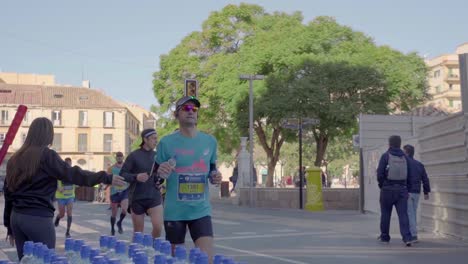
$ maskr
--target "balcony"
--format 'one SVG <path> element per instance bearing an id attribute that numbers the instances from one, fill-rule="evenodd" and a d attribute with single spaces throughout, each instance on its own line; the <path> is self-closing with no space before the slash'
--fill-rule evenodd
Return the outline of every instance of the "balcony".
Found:
<path id="1" fill-rule="evenodd" d="M 448 74 L 448 75 L 445 79 L 446 82 L 451 83 L 459 83 L 460 81 L 459 75 L 457 74 Z"/>

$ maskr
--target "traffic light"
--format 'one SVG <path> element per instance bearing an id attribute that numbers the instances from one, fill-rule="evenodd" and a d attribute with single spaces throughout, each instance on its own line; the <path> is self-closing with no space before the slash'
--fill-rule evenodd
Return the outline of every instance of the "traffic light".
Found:
<path id="1" fill-rule="evenodd" d="M 185 82 L 185 96 L 193 96 L 198 97 L 198 84 L 197 80 L 193 79 L 186 79 Z"/>

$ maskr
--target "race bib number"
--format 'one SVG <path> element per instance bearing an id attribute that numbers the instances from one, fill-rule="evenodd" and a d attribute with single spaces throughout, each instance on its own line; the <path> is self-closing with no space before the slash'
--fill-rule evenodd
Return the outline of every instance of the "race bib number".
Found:
<path id="1" fill-rule="evenodd" d="M 178 201 L 201 201 L 205 200 L 205 174 L 191 175 L 186 175 L 178 174 Z"/>
<path id="2" fill-rule="evenodd" d="M 72 185 L 63 185 L 63 195 L 66 196 L 72 196 L 74 193 L 74 186 Z"/>
<path id="3" fill-rule="evenodd" d="M 125 184 L 121 186 L 113 185 L 112 187 L 114 188 L 115 192 L 119 192 L 123 191 L 128 188 L 128 183 L 125 183 Z"/>

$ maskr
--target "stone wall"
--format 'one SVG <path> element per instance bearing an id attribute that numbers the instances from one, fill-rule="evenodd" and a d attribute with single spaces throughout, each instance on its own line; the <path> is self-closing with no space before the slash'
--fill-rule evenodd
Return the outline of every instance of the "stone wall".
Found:
<path id="1" fill-rule="evenodd" d="M 253 188 L 252 190 L 253 204 L 255 207 L 270 208 L 299 208 L 299 188 Z M 323 190 L 323 201 L 325 210 L 358 210 L 359 193 L 359 189 L 331 189 L 327 188 Z M 249 188 L 241 188 L 238 203 L 242 206 L 250 206 L 250 192 Z M 303 190 L 304 203 L 307 196 L 307 189 Z"/>

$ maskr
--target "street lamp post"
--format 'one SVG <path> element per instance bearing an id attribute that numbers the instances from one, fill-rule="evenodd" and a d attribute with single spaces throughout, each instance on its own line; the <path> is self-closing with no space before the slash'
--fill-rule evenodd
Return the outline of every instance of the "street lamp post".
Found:
<path id="1" fill-rule="evenodd" d="M 287 119 L 282 122 L 282 127 L 290 129 L 298 129 L 299 147 L 299 201 L 299 208 L 303 210 L 303 191 L 304 181 L 303 183 L 304 172 L 302 169 L 302 141 L 303 127 L 307 125 L 315 125 L 319 124 L 319 120 L 317 119 L 307 118 L 303 118 L 301 117 L 297 119 L 291 119 L 287 120 Z"/>
<path id="2" fill-rule="evenodd" d="M 249 80 L 249 137 L 250 159 L 250 165 L 249 172 L 250 170 L 249 193 L 249 202 L 251 207 L 252 205 L 252 200 L 253 202 L 252 196 L 253 188 L 252 190 L 253 184 L 253 167 L 254 169 L 253 162 L 253 153 L 254 148 L 253 139 L 253 81 L 256 80 L 263 80 L 265 76 L 261 75 L 254 75 L 242 74 L 238 77 L 242 80 Z"/>

